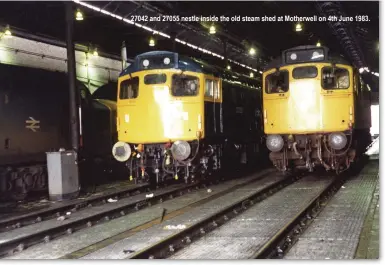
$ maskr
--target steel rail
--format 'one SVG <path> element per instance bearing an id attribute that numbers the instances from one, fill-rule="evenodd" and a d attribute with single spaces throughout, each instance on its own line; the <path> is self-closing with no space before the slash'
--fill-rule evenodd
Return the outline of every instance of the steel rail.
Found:
<path id="1" fill-rule="evenodd" d="M 88 198 L 84 200 L 78 199 L 60 206 L 36 211 L 2 220 L 0 220 L 0 232 L 5 232 L 25 226 L 57 217 L 69 211 L 77 211 L 88 207 L 105 204 L 108 198 L 120 199 L 134 195 L 139 194 L 142 192 L 149 191 L 149 185 L 145 184 L 140 186 L 112 192 L 91 198 Z"/>
<path id="2" fill-rule="evenodd" d="M 155 196 L 151 198 L 147 198 L 138 202 L 129 203 L 107 211 L 101 211 L 81 219 L 73 221 L 69 218 L 68 222 L 45 230 L 23 236 L 15 239 L 0 243 L 0 257 L 6 256 L 23 250 L 28 247 L 44 242 L 48 242 L 59 237 L 71 234 L 82 229 L 93 226 L 97 223 L 105 222 L 128 214 L 164 201 L 183 195 L 185 191 L 190 192 L 193 188 L 199 189 L 201 184 L 201 188 L 206 186 L 205 184 L 198 183 L 186 186 L 185 186 Z"/>
<path id="3" fill-rule="evenodd" d="M 265 199 L 285 187 L 293 183 L 302 177 L 300 176 L 290 176 L 269 185 L 258 191 L 214 214 L 191 226 L 177 233 L 172 235 L 161 241 L 127 258 L 130 259 L 161 259 L 169 257 L 177 251 L 183 248 L 202 237 L 207 233 L 221 226 L 238 215 L 238 214 L 247 210 L 252 205 Z"/>
<path id="4" fill-rule="evenodd" d="M 334 176 L 332 181 L 328 186 L 318 193 L 316 197 L 300 210 L 296 216 L 291 220 L 266 243 L 251 256 L 251 259 L 270 259 L 283 258 L 284 256 L 296 242 L 301 234 L 310 226 L 316 217 L 326 206 L 330 200 L 340 189 L 349 177 L 360 174 L 367 162 L 363 161 L 358 164 L 354 167 L 340 175 Z"/>
<path id="5" fill-rule="evenodd" d="M 254 253 L 250 258 L 253 259 L 261 259 L 282 258 L 285 252 L 287 252 L 295 243 L 299 236 L 313 221 L 316 216 L 322 211 L 326 204 L 340 188 L 344 182 L 344 179 L 336 175 L 331 182 L 321 191 L 305 206 L 284 226 L 265 244 Z"/>
<path id="6" fill-rule="evenodd" d="M 129 203 L 110 210 L 98 212 L 84 218 L 77 220 L 73 220 L 69 219 L 68 222 L 45 230 L 30 234 L 11 240 L 0 243 L 0 257 L 8 256 L 21 251 L 28 247 L 44 242 L 48 242 L 59 237 L 65 236 L 94 225 L 97 223 L 105 222 L 128 214 L 153 205 L 181 196 L 186 193 L 190 193 L 194 188 L 197 190 L 201 188 L 205 188 L 214 184 L 208 180 L 188 185 L 157 195 L 151 198 L 147 198 L 138 202 Z M 241 184 L 236 185 L 236 188 L 247 185 L 260 179 L 264 176 L 270 174 L 270 172 L 266 171 L 254 178 Z M 235 188 L 234 186 L 226 190 L 225 193 L 229 192 Z"/>
<path id="7" fill-rule="evenodd" d="M 80 258 L 105 247 L 109 245 L 124 239 L 133 235 L 139 232 L 150 228 L 164 221 L 169 220 L 176 217 L 186 213 L 203 205 L 216 199 L 229 193 L 258 181 L 265 179 L 269 175 L 277 174 L 277 172 L 267 172 L 261 174 L 255 178 L 249 181 L 242 183 L 238 184 L 227 189 L 221 191 L 211 196 L 202 199 L 172 211 L 168 211 L 163 215 L 138 226 L 131 228 L 128 230 L 91 245 L 77 251 L 65 255 L 59 258 L 62 259 L 76 259 Z"/>

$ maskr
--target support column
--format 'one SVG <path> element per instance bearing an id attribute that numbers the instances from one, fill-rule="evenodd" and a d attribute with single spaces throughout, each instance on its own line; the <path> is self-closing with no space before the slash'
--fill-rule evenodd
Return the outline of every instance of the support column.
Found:
<path id="1" fill-rule="evenodd" d="M 122 66 L 122 70 L 125 70 L 127 66 L 127 50 L 126 46 L 125 41 L 122 42 L 121 51 L 121 56 Z"/>
<path id="2" fill-rule="evenodd" d="M 76 84 L 76 70 L 75 53 L 73 39 L 73 29 L 74 11 L 72 2 L 65 2 L 66 14 L 66 33 L 67 55 L 67 59 L 69 91 L 69 106 L 71 141 L 71 150 L 61 150 L 54 152 L 47 152 L 47 160 L 48 182 L 49 198 L 54 201 L 72 199 L 78 196 L 80 188 L 79 181 L 78 154 L 79 150 L 79 106 L 78 104 L 79 100 Z"/>
<path id="3" fill-rule="evenodd" d="M 76 69 L 75 54 L 73 38 L 73 28 L 74 12 L 73 3 L 70 1 L 65 2 L 66 8 L 66 34 L 67 56 L 67 64 L 69 87 L 69 97 L 70 117 L 71 139 L 71 145 L 74 151 L 78 153 L 79 145 L 79 119 L 78 100 L 76 88 Z"/>

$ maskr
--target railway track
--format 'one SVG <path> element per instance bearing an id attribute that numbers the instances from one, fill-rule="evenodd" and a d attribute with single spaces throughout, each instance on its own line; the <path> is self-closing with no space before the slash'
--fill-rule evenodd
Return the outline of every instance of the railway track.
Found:
<path id="1" fill-rule="evenodd" d="M 31 212 L 29 213 L 0 220 L 0 233 L 8 231 L 50 219 L 56 218 L 69 211 L 78 211 L 88 207 L 96 206 L 106 204 L 108 199 L 112 198 L 116 200 L 125 198 L 134 195 L 139 194 L 143 192 L 150 191 L 149 185 L 145 184 L 144 185 L 140 185 L 133 188 L 129 188 L 89 198 L 83 199 L 77 199 L 73 201 L 67 203 L 63 203 L 59 206 L 50 207 L 50 208 Z"/>
<path id="2" fill-rule="evenodd" d="M 240 223 L 236 222 L 232 222 L 233 219 L 240 218 L 241 214 L 255 208 L 255 214 L 262 212 L 258 207 L 258 201 L 268 202 L 267 197 L 271 197 L 277 189 L 277 185 L 282 186 L 282 184 L 278 182 L 230 206 L 192 226 L 161 241 L 129 257 L 132 259 L 162 259 L 166 258 L 177 259 L 209 259 L 215 257 L 217 259 L 224 259 L 231 258 L 226 250 L 221 248 L 220 243 L 217 245 L 212 241 L 227 237 L 230 231 L 237 231 L 237 236 L 241 236 L 246 231 L 242 231 Z M 316 190 L 310 196 L 311 199 L 304 205 L 300 209 L 296 209 L 291 213 L 292 217 L 287 219 L 283 225 L 277 226 L 277 231 L 270 235 L 269 240 L 263 239 L 255 246 L 255 250 L 250 251 L 239 258 L 259 259 L 282 258 L 285 252 L 288 251 L 298 237 L 312 222 L 312 221 L 325 206 L 330 198 L 337 192 L 344 182 L 345 178 L 335 176 L 324 183 L 320 184 L 312 180 L 302 187 L 304 189 L 312 189 Z M 290 183 L 294 183 L 293 179 L 285 179 L 286 184 Z M 276 196 L 284 197 L 285 189 Z M 297 181 L 305 183 L 309 176 Z M 206 237 L 212 233 L 216 233 L 211 239 Z M 322 188 L 314 189 L 317 184 L 322 186 Z M 215 253 L 216 249 L 222 249 L 219 253 Z M 273 209 L 273 200 L 271 204 L 269 208 Z M 297 197 L 302 197 L 298 192 Z M 286 189 L 287 193 L 291 189 Z M 202 252 L 206 253 L 202 257 Z M 222 228 L 222 231 L 216 232 Z"/>
<path id="3" fill-rule="evenodd" d="M 80 238 L 110 229 L 118 224 L 93 226 L 92 228 L 68 231 L 62 229 L 60 234 L 56 237 L 44 238 L 42 233 L 35 235 L 35 240 L 41 240 L 31 244 L 28 238 L 23 237 L 9 246 L 7 255 L 22 251 L 15 258 L 44 258 L 125 259 L 259 259 L 282 258 L 294 246 L 302 234 L 312 223 L 348 178 L 348 174 L 340 176 L 320 176 L 312 175 L 282 176 L 266 171 L 258 177 L 251 177 L 245 181 L 236 183 L 223 188 L 213 188 L 218 193 L 208 195 L 205 190 L 199 189 L 186 195 L 187 201 L 181 193 L 174 197 L 175 202 L 167 198 L 164 203 L 154 208 L 161 209 L 166 206 L 169 211 L 161 216 L 147 218 L 139 223 L 133 219 L 151 213 L 151 209 L 136 213 L 136 217 L 131 218 L 127 211 L 127 217 L 117 218 L 136 223 L 135 226 L 117 233 L 110 233 L 96 239 L 85 240 L 76 246 L 56 251 L 60 247 L 70 244 Z M 54 240 L 48 244 L 40 246 L 40 242 L 48 241 L 66 234 L 70 234 L 82 230 L 78 235 L 67 236 L 65 240 Z M 185 224 L 183 228 L 177 228 L 173 230 L 166 230 L 170 225 Z M 57 252 L 53 254 L 34 255 L 34 252 L 51 251 Z M 5 254 L 7 245 L 0 244 L 0 251 Z M 182 206 L 173 207 L 180 202 L 187 202 Z M 21 250 L 32 245 L 37 245 L 26 251 Z M 100 223 L 106 222 L 102 217 Z M 45 229 L 45 233 L 53 231 Z M 191 200 L 195 193 L 195 199 Z"/>
<path id="4" fill-rule="evenodd" d="M 180 250 L 188 246 L 193 242 L 205 237 L 209 233 L 217 229 L 226 224 L 241 214 L 245 212 L 259 202 L 263 201 L 287 186 L 292 184 L 303 177 L 298 175 L 296 176 L 289 176 L 270 185 L 227 207 L 214 214 L 207 217 L 186 229 L 167 238 L 129 257 L 131 259 L 163 259 L 168 258 Z"/>
<path id="5" fill-rule="evenodd" d="M 33 213 L 21 217 L 3 221 L 3 231 L 0 235 L 2 239 L 0 242 L 0 257 L 6 257 L 37 244 L 50 241 L 76 232 L 104 222 L 124 216 L 137 211 L 172 199 L 202 188 L 214 185 L 212 182 L 199 182 L 199 183 L 187 185 L 176 185 L 161 189 L 153 192 L 153 197 L 143 199 L 142 191 L 149 189 L 145 186 L 135 190 L 121 191 L 113 195 L 110 194 L 79 203 L 77 202 L 66 205 L 59 208 L 51 209 L 37 213 Z M 243 183 L 228 189 L 215 196 L 217 196 L 256 181 L 269 172 L 269 169 L 266 172 Z M 73 211 L 70 218 L 58 224 L 58 221 L 54 219 L 60 213 L 64 213 L 69 209 Z M 119 197 L 121 199 L 116 203 L 106 203 L 106 198 Z M 8 225 L 12 223 L 11 229 L 4 228 L 4 225 Z M 15 225 L 22 222 L 26 226 Z M 138 195 L 128 196 L 135 192 Z M 42 215 L 46 218 L 43 222 Z M 34 226 L 40 226 L 34 230 Z"/>

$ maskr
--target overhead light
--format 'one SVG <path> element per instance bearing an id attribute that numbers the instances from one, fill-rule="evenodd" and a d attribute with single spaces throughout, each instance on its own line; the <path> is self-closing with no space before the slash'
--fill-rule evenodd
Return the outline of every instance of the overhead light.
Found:
<path id="1" fill-rule="evenodd" d="M 93 52 L 93 56 L 97 57 L 98 55 L 97 49 L 95 47 L 95 50 Z"/>
<path id="2" fill-rule="evenodd" d="M 321 45 L 320 41 L 318 41 L 316 45 L 318 47 L 322 46 Z"/>
<path id="3" fill-rule="evenodd" d="M 372 72 L 370 73 L 376 76 L 379 77 L 379 73 L 377 72 Z"/>
<path id="4" fill-rule="evenodd" d="M 359 71 L 359 73 L 363 73 L 364 72 L 364 68 L 360 68 Z"/>
<path id="5" fill-rule="evenodd" d="M 3 33 L 0 32 L 0 37 L 4 36 L 6 38 L 10 38 L 12 37 L 12 33 L 8 24 L 5 28 Z"/>
<path id="6" fill-rule="evenodd" d="M 149 46 L 153 47 L 154 45 L 155 47 L 155 41 L 152 37 L 149 41 Z"/>
<path id="7" fill-rule="evenodd" d="M 251 55 L 255 55 L 256 52 L 254 48 L 250 48 L 249 53 Z"/>
<path id="8" fill-rule="evenodd" d="M 212 25 L 211 27 L 210 25 L 209 33 L 211 34 L 215 34 L 216 33 L 216 29 L 214 25 Z"/>
<path id="9" fill-rule="evenodd" d="M 302 27 L 301 23 L 297 23 L 295 27 L 295 31 L 299 32 L 302 31 Z"/>
<path id="10" fill-rule="evenodd" d="M 254 73 L 251 72 L 250 75 L 251 79 L 252 78 L 254 77 Z"/>
<path id="11" fill-rule="evenodd" d="M 82 12 L 78 9 L 76 12 L 76 20 L 81 21 L 84 19 L 83 16 Z"/>
<path id="12" fill-rule="evenodd" d="M 231 70 L 231 66 L 229 65 L 227 65 L 227 70 Z"/>

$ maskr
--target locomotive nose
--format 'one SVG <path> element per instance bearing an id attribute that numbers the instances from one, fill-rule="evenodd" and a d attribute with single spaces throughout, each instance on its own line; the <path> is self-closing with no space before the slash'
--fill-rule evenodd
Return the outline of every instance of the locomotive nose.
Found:
<path id="1" fill-rule="evenodd" d="M 131 148 L 128 143 L 122 142 L 116 142 L 112 149 L 112 153 L 114 157 L 117 161 L 123 162 L 127 161 L 130 158 L 131 154 Z"/>

